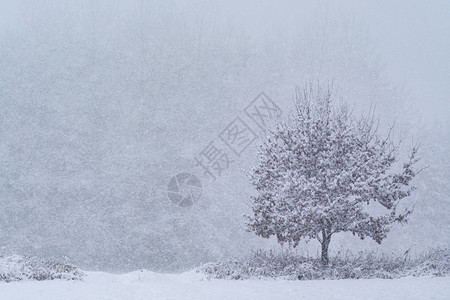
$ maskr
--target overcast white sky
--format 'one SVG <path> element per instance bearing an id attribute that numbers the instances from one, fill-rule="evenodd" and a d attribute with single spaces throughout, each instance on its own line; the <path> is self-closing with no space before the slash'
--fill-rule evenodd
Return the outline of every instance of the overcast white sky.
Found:
<path id="1" fill-rule="evenodd" d="M 347 0 L 338 2 L 318 1 L 280 1 L 273 3 L 266 1 L 249 1 L 245 3 L 231 4 L 232 9 L 241 15 L 249 14 L 249 21 L 253 19 L 270 25 L 271 22 L 278 22 L 282 19 L 288 20 L 298 17 L 298 13 L 304 12 L 300 17 L 305 17 L 310 9 L 314 7 L 326 8 L 330 13 L 348 15 L 368 27 L 374 47 L 392 80 L 404 85 L 411 91 L 411 95 L 426 118 L 433 118 L 437 116 L 447 118 L 450 113 L 450 102 L 448 98 L 450 91 L 450 0 L 441 0 L 423 1 L 419 0 L 373 1 L 361 1 Z M 6 0 L 0 0 L 0 33 L 16 25 L 17 14 L 20 1 Z M 207 4 L 212 6 L 231 5 L 216 1 Z"/>
<path id="2" fill-rule="evenodd" d="M 362 4 L 369 2 L 362 1 L 359 5 L 364 18 L 367 22 L 377 51 L 386 65 L 387 70 L 393 79 L 405 83 L 411 90 L 412 96 L 417 97 L 417 103 L 420 103 L 420 108 L 424 110 L 424 114 L 432 117 L 438 114 L 448 119 L 450 115 L 450 103 L 449 99 L 450 91 L 450 1 L 444 0 L 423 1 L 417 0 L 410 1 L 370 1 L 370 4 Z"/>
<path id="3" fill-rule="evenodd" d="M 374 48 L 391 79 L 411 92 L 411 96 L 426 119 L 433 118 L 437 116 L 447 118 L 450 114 L 450 1 L 446 0 L 401 0 L 357 1 L 353 0 L 331 1 L 278 1 L 274 2 L 253 0 L 237 5 L 228 4 L 243 15 L 248 15 L 249 22 L 258 30 L 262 27 L 269 27 L 274 23 L 294 24 L 296 18 L 313 18 L 318 9 L 331 15 L 347 17 L 369 30 L 370 38 Z"/>

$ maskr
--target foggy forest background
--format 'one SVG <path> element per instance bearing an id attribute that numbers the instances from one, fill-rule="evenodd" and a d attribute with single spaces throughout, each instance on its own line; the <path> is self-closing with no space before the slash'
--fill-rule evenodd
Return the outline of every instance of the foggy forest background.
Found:
<path id="1" fill-rule="evenodd" d="M 420 141 L 423 171 L 414 179 L 418 189 L 404 204 L 416 207 L 408 225 L 394 228 L 382 246 L 341 233 L 332 242 L 330 251 L 374 249 L 390 252 L 423 251 L 433 246 L 450 245 L 450 206 L 449 59 L 436 51 L 433 42 L 404 44 L 433 34 L 433 38 L 450 50 L 443 23 L 427 24 L 427 15 L 415 22 L 407 19 L 422 8 L 413 0 L 411 7 L 364 5 L 351 1 L 339 8 L 329 1 L 282 1 L 275 3 L 256 1 L 218 3 L 206 1 L 126 1 L 82 0 L 78 1 L 33 1 L 1 2 L 0 39 L 0 246 L 16 252 L 58 257 L 67 256 L 82 268 L 93 270 L 125 271 L 142 268 L 158 271 L 180 271 L 214 259 L 247 254 L 256 249 L 276 247 L 276 240 L 263 240 L 244 230 L 244 215 L 250 211 L 249 199 L 252 189 L 244 173 L 254 161 L 257 140 L 213 182 L 196 163 L 195 158 L 213 140 L 220 146 L 219 135 L 233 119 L 245 117 L 244 108 L 262 91 L 287 114 L 292 107 L 295 88 L 310 82 L 333 83 L 337 98 L 346 101 L 359 113 L 366 113 L 374 106 L 380 118 L 380 130 L 396 124 L 395 138 L 402 138 L 405 149 Z M 202 196 L 192 207 L 179 207 L 168 199 L 167 186 L 172 176 L 182 172 L 194 173 L 202 182 Z M 382 39 L 390 24 L 376 27 L 381 18 L 411 25 L 400 25 L 398 39 Z M 402 69 L 382 54 L 393 48 L 407 67 Z M 315 255 L 320 247 L 317 242 L 299 245 L 299 250 Z M 443 73 L 428 74 L 423 65 L 430 65 Z M 432 9 L 435 14 L 444 9 L 443 2 Z M 422 60 L 428 55 L 436 60 Z M 411 53 L 430 53 L 415 56 Z"/>

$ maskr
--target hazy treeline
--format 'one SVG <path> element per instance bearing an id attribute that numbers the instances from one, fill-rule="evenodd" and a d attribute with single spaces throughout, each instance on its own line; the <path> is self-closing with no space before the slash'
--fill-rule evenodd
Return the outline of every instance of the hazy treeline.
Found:
<path id="1" fill-rule="evenodd" d="M 190 267 L 214 258 L 241 254 L 265 244 L 242 229 L 242 214 L 248 211 L 248 194 L 252 190 L 241 172 L 252 162 L 253 153 L 250 148 L 212 183 L 193 160 L 262 90 L 285 111 L 291 107 L 294 88 L 309 81 L 334 82 L 338 95 L 355 106 L 355 111 L 366 111 L 371 104 L 375 104 L 384 122 L 398 116 L 401 129 L 413 128 L 412 134 L 426 137 L 425 151 L 432 160 L 428 175 L 418 178 L 419 194 L 415 200 L 418 213 L 410 228 L 392 235 L 388 242 L 394 247 L 399 236 L 418 242 L 448 243 L 450 234 L 435 231 L 439 226 L 448 228 L 448 219 L 443 215 L 448 208 L 448 125 L 437 122 L 419 130 L 413 123 L 416 112 L 409 110 L 406 95 L 386 78 L 377 60 L 368 34 L 360 21 L 330 12 L 323 7 L 310 4 L 282 19 L 279 5 L 222 4 L 214 5 L 206 1 L 127 1 L 86 0 L 57 2 L 41 1 L 24 1 L 16 7 L 17 17 L 0 37 L 0 244 L 17 251 L 58 256 L 66 255 L 84 268 L 122 271 L 141 267 L 155 270 L 172 271 Z M 177 207 L 167 199 L 167 184 L 172 176 L 182 171 L 193 172 L 203 181 L 203 195 L 199 203 L 189 208 Z"/>

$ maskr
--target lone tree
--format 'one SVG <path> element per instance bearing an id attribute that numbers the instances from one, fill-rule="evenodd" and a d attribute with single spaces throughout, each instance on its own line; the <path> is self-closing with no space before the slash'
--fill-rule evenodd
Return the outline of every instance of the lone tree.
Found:
<path id="1" fill-rule="evenodd" d="M 368 236 L 379 243 L 386 237 L 393 223 L 405 223 L 412 211 L 407 209 L 400 213 L 396 210 L 400 200 L 410 195 L 414 188 L 409 184 L 416 174 L 412 167 L 418 160 L 416 156 L 418 148 L 413 146 L 407 162 L 397 168 L 398 145 L 394 145 L 391 136 L 392 127 L 386 137 L 380 137 L 377 132 L 376 120 L 370 115 L 356 120 L 351 116 L 348 106 L 334 102 L 330 90 L 306 88 L 302 91 L 297 90 L 295 109 L 287 121 L 279 121 L 261 145 L 258 152 L 259 162 L 250 172 L 250 180 L 258 192 L 251 198 L 253 215 L 248 217 L 248 229 L 265 238 L 275 235 L 279 243 L 287 243 L 295 248 L 301 239 L 317 239 L 321 244 L 321 260 L 326 266 L 329 262 L 328 249 L 332 234 L 340 232 L 351 232 L 363 239 Z M 377 202 L 382 209 L 376 208 Z"/>

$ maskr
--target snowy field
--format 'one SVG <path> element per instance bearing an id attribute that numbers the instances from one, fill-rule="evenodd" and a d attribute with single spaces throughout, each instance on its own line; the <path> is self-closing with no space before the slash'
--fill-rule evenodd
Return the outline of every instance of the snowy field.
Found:
<path id="1" fill-rule="evenodd" d="M 97 272 L 88 272 L 83 281 L 65 281 L 59 280 L 38 282 L 31 281 L 0 283 L 0 299 L 7 299 L 150 299 L 313 299 L 417 299 L 450 299 L 450 277 L 411 277 L 399 279 L 343 280 L 304 281 L 264 280 L 244 280 L 240 281 L 224 280 L 208 280 L 202 275 L 192 272 L 180 274 L 162 274 L 145 271 L 138 271 L 122 275 Z"/>

